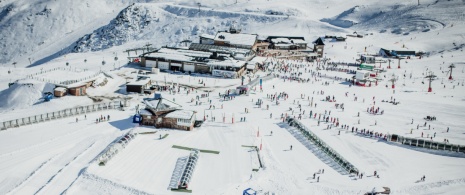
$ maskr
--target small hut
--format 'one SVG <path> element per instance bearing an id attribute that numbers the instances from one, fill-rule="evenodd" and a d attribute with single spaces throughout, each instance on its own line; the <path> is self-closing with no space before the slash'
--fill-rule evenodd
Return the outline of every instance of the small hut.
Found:
<path id="1" fill-rule="evenodd" d="M 85 84 L 80 86 L 74 87 L 70 87 L 69 90 L 68 89 L 70 95 L 81 96 L 83 96 L 87 94 L 86 91 L 87 85 Z"/>
<path id="2" fill-rule="evenodd" d="M 54 96 L 59 97 L 65 96 L 67 93 L 67 89 L 63 87 L 58 87 L 54 89 Z"/>

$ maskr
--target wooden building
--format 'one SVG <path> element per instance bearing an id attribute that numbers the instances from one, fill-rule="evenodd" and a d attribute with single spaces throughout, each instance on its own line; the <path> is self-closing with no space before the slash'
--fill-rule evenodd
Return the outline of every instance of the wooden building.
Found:
<path id="1" fill-rule="evenodd" d="M 54 89 L 54 96 L 59 97 L 65 96 L 67 93 L 67 89 L 63 87 L 58 87 Z"/>
<path id="2" fill-rule="evenodd" d="M 163 98 L 158 99 L 149 99 L 143 100 L 147 107 L 139 112 L 142 118 L 141 125 L 154 126 L 157 128 L 168 128 L 184 130 L 193 130 L 195 122 L 196 116 L 196 112 L 192 111 L 182 110 L 182 106 Z"/>
<path id="3" fill-rule="evenodd" d="M 195 111 L 181 110 L 177 110 L 168 113 L 162 116 L 161 115 L 161 120 L 157 119 L 156 127 L 159 128 L 168 128 L 184 130 L 190 131 L 193 130 L 195 121 Z"/>
<path id="4" fill-rule="evenodd" d="M 74 87 L 72 87 L 68 88 L 68 91 L 70 95 L 79 96 L 83 96 L 87 94 L 86 92 L 87 84 L 85 84 L 80 86 Z"/>

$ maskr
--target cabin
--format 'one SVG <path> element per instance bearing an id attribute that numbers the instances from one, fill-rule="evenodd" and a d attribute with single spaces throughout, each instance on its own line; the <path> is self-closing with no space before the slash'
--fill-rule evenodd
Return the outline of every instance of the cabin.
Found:
<path id="1" fill-rule="evenodd" d="M 130 82 L 126 84 L 126 92 L 144 93 L 145 90 L 150 88 L 151 84 L 151 80 L 149 77 L 143 76 L 138 76 L 137 80 Z"/>
<path id="2" fill-rule="evenodd" d="M 86 92 L 87 86 L 85 83 L 84 85 L 82 85 L 74 87 L 70 87 L 69 86 L 68 91 L 70 95 L 79 96 L 83 96 L 87 94 Z"/>
<path id="3" fill-rule="evenodd" d="M 56 87 L 54 90 L 54 96 L 57 97 L 62 97 L 66 95 L 67 93 L 67 89 L 63 87 Z"/>

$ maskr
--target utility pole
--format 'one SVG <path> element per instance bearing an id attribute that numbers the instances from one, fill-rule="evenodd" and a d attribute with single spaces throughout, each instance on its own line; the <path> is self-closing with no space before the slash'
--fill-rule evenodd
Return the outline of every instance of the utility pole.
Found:
<path id="1" fill-rule="evenodd" d="M 200 16 L 200 11 L 201 3 L 197 3 L 199 8 L 198 12 L 199 14 L 199 18 Z"/>
<path id="2" fill-rule="evenodd" d="M 450 73 L 449 80 L 452 80 L 453 79 L 452 74 L 452 69 L 456 67 L 454 66 L 456 65 L 452 64 L 447 68 L 450 68 Z"/>
<path id="3" fill-rule="evenodd" d="M 427 76 L 425 78 L 429 79 L 429 83 L 428 92 L 432 92 L 432 87 L 431 86 L 432 80 L 437 76 L 432 73 L 434 72 L 429 72 L 431 73 Z"/>

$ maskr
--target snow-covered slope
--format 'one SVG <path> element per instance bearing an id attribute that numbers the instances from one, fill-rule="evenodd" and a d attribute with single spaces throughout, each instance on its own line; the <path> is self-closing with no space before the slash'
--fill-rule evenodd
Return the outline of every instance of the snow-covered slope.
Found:
<path id="1" fill-rule="evenodd" d="M 129 0 L 113 1 L 109 0 L 87 1 L 59 0 L 61 1 L 49 0 L 40 0 L 36 1 L 20 0 L 5 0 L 0 2 L 0 63 L 15 62 L 29 64 L 29 57 L 31 62 L 37 61 L 52 54 L 60 51 L 65 46 L 70 44 L 83 35 L 101 26 L 115 16 L 119 11 L 130 3 L 137 0 Z"/>
<path id="2" fill-rule="evenodd" d="M 0 101 L 0 111 L 3 111 L 11 109 L 18 109 L 25 108 L 29 107 L 38 102 L 40 102 L 44 92 L 53 92 L 54 85 L 46 83 L 33 80 L 21 80 L 14 84 L 9 88 L 0 92 L 0 99 L 3 101 Z"/>
<path id="3" fill-rule="evenodd" d="M 272 34 L 271 28 L 280 28 L 283 24 L 290 25 L 297 30 L 286 34 L 306 36 L 311 39 L 318 33 L 310 33 L 316 31 L 343 31 L 335 27 L 330 27 L 323 23 L 306 20 L 299 18 L 290 18 L 284 15 L 271 15 L 264 13 L 238 12 L 230 12 L 222 10 L 201 8 L 199 13 L 198 8 L 166 4 L 136 4 L 130 6 L 122 11 L 117 17 L 108 24 L 79 39 L 72 48 L 72 52 L 79 52 L 96 51 L 109 48 L 113 46 L 120 45 L 132 41 L 145 40 L 158 47 L 164 45 L 177 46 L 184 40 L 198 41 L 198 35 L 203 34 L 214 34 L 218 31 L 227 29 L 233 24 L 240 27 L 244 33 L 259 33 Z M 274 13 L 283 13 L 278 11 L 271 11 Z M 284 34 L 275 31 L 274 34 Z"/>
<path id="4" fill-rule="evenodd" d="M 332 18 L 325 18 L 320 21 L 331 23 L 330 24 L 346 28 L 352 27 L 359 30 L 373 30 L 381 32 L 381 33 L 388 32 L 396 34 L 407 34 L 413 32 L 428 32 L 426 31 L 441 29 L 449 25 L 459 23 L 463 24 L 464 18 L 463 12 L 465 9 L 465 1 L 421 1 L 420 5 L 412 3 L 411 1 L 407 2 L 394 3 L 392 2 L 381 2 L 381 4 L 373 4 L 357 5 Z"/>

